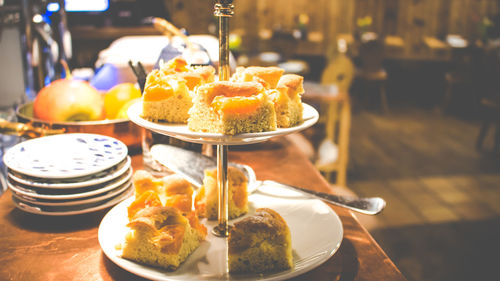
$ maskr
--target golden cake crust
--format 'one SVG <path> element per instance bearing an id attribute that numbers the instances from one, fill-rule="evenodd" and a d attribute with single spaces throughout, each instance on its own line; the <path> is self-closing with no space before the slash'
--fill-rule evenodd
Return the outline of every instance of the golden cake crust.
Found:
<path id="1" fill-rule="evenodd" d="M 229 249 L 232 253 L 239 252 L 248 248 L 250 241 L 248 238 L 248 233 L 263 232 L 270 232 L 277 236 L 284 236 L 288 229 L 288 227 L 284 219 L 274 210 L 267 208 L 260 208 L 256 210 L 255 214 L 235 223 L 229 242 Z"/>
<path id="2" fill-rule="evenodd" d="M 263 92 L 263 86 L 256 82 L 239 82 L 219 81 L 218 81 L 204 85 L 199 89 L 198 94 L 203 95 L 208 103 L 211 103 L 213 99 L 217 96 L 234 97 L 239 96 L 244 97 L 248 97 Z"/>
<path id="3" fill-rule="evenodd" d="M 277 85 L 277 88 L 285 88 L 289 89 L 288 94 L 301 94 L 304 92 L 303 85 L 303 77 L 295 74 L 284 74 L 280 79 Z"/>
<path id="4" fill-rule="evenodd" d="M 267 89 L 271 89 L 275 88 L 280 78 L 283 74 L 284 70 L 278 67 L 270 66 L 272 67 L 250 66 L 245 68 L 243 67 L 238 67 L 235 73 L 231 79 L 233 81 L 254 81 L 259 83 L 263 85 Z"/>
<path id="5" fill-rule="evenodd" d="M 234 224 L 243 231 L 268 231 L 270 230 L 276 232 L 278 235 L 285 232 L 287 228 L 287 225 L 283 218 L 275 211 L 269 208 L 259 208 L 253 216 L 248 217 L 248 219 L 240 221 Z"/>
<path id="6" fill-rule="evenodd" d="M 168 270 L 175 270 L 199 245 L 204 238 L 204 233 L 198 231 L 191 227 L 188 218 L 181 215 L 179 211 L 175 208 L 167 206 L 153 206 L 139 210 L 133 217 L 127 225 L 131 229 L 126 236 L 121 257 L 150 265 L 163 267 Z"/>
<path id="7" fill-rule="evenodd" d="M 229 207 L 228 211 L 230 219 L 238 217 L 248 212 L 248 206 L 247 179 L 242 171 L 234 167 L 230 166 L 228 169 L 229 193 Z M 210 219 L 217 219 L 218 211 L 217 207 L 218 200 L 217 189 L 218 191 L 217 178 L 217 169 L 205 170 L 205 175 L 202 186 L 196 196 L 195 201 L 196 212 L 201 216 Z"/>
<path id="8" fill-rule="evenodd" d="M 214 81 L 214 76 L 215 70 L 212 66 L 196 67 L 190 67 L 182 57 L 176 57 L 162 65 L 159 69 L 155 69 L 148 74 L 146 81 L 142 98 L 143 106 L 141 117 L 154 122 L 159 121 L 165 121 L 171 123 L 187 123 L 189 116 L 188 111 L 193 106 L 192 97 L 197 87 L 204 84 Z"/>
<path id="9" fill-rule="evenodd" d="M 293 261 L 291 239 L 291 233 L 284 219 L 274 210 L 267 208 L 258 208 L 255 214 L 236 222 L 230 230 L 228 241 L 228 260 L 229 272 L 234 273 L 250 272 L 251 273 L 259 273 L 289 269 L 293 267 Z"/>
<path id="10" fill-rule="evenodd" d="M 303 77 L 295 74 L 286 74 L 281 77 L 276 88 L 268 91 L 270 96 L 273 100 L 277 117 L 277 125 L 281 128 L 287 128 L 298 124 L 302 122 L 303 104 L 302 106 L 301 96 L 304 92 L 303 85 Z"/>
<path id="11" fill-rule="evenodd" d="M 285 71 L 281 68 L 272 66 L 268 67 L 256 66 L 249 66 L 244 70 L 248 73 L 257 76 L 271 76 L 274 78 L 279 78 L 284 72 Z"/>
<path id="12" fill-rule="evenodd" d="M 214 77 L 215 69 L 211 66 L 204 66 L 202 67 L 198 67 L 185 72 L 179 72 L 172 74 L 170 74 L 173 79 L 181 79 L 185 80 L 188 87 L 190 91 L 194 91 L 197 86 L 204 84 L 209 83 L 214 81 Z"/>
<path id="13" fill-rule="evenodd" d="M 129 221 L 127 225 L 130 229 L 126 236 L 122 248 L 122 257 L 131 260 L 149 265 L 162 267 L 168 270 L 175 270 L 197 248 L 207 235 L 207 229 L 199 220 L 192 208 L 192 200 L 193 188 L 188 181 L 177 175 L 171 175 L 160 178 L 156 178 L 148 172 L 143 170 L 137 170 L 132 177 L 136 192 L 135 199 L 127 208 Z"/>
<path id="14" fill-rule="evenodd" d="M 132 177 L 132 181 L 134 185 L 136 199 L 129 208 L 129 214 L 133 214 L 139 208 L 147 205 L 156 204 L 156 197 L 160 200 L 161 204 L 165 206 L 171 206 L 177 208 L 184 213 L 188 213 L 192 211 L 192 202 L 193 186 L 185 179 L 178 175 L 168 175 L 161 178 L 156 178 L 148 172 L 144 170 L 137 170 Z"/>
<path id="15" fill-rule="evenodd" d="M 215 78 L 215 68 L 211 66 L 200 66 L 202 67 L 198 67 L 194 68 L 193 72 L 200 75 L 204 80 L 205 84 L 206 83 L 214 82 Z"/>
<path id="16" fill-rule="evenodd" d="M 276 114 L 273 102 L 267 94 L 263 86 L 255 82 L 239 82 L 221 81 L 203 85 L 197 88 L 197 92 L 193 99 L 193 105 L 189 111 L 188 128 L 193 131 L 233 135 L 243 133 L 250 133 L 276 130 Z"/>
<path id="17" fill-rule="evenodd" d="M 182 217 L 178 209 L 168 206 L 156 206 L 154 207 L 150 207 L 139 210 L 133 217 L 127 225 L 130 227 L 139 225 L 143 225 L 153 230 L 159 230 L 164 226 L 168 224 L 180 224 L 185 222 Z"/>

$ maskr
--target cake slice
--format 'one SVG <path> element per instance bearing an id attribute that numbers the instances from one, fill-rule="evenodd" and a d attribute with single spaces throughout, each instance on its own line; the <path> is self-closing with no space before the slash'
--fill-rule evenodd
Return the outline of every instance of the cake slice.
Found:
<path id="1" fill-rule="evenodd" d="M 167 75 L 161 71 L 156 69 L 148 74 L 145 85 L 142 98 L 143 106 L 142 117 L 151 121 L 165 121 L 171 123 L 186 123 L 189 116 L 188 111 L 192 104 L 192 99 L 188 89 L 185 79 L 175 79 L 175 76 Z"/>
<path id="2" fill-rule="evenodd" d="M 211 66 L 189 66 L 184 58 L 180 57 L 176 57 L 163 64 L 160 68 L 161 72 L 167 76 L 172 75 L 176 78 L 180 78 L 185 80 L 188 87 L 191 91 L 197 86 L 214 81 L 215 75 L 215 69 Z"/>
<path id="3" fill-rule="evenodd" d="M 267 208 L 261 208 L 256 210 L 255 214 L 236 222 L 229 232 L 228 245 L 228 265 L 230 273 L 263 273 L 291 269 L 293 266 L 293 261 L 291 239 L 290 231 L 284 219 L 274 210 Z"/>
<path id="4" fill-rule="evenodd" d="M 176 56 L 178 57 L 173 58 L 166 62 L 160 65 L 160 69 L 163 73 L 167 75 L 182 72 L 186 72 L 190 71 L 189 65 L 188 64 L 186 60 L 180 56 Z"/>
<path id="5" fill-rule="evenodd" d="M 203 85 L 197 88 L 197 92 L 193 100 L 193 106 L 189 111 L 188 128 L 193 131 L 233 135 L 241 133 L 247 133 L 269 131 L 276 130 L 276 115 L 273 103 L 266 93 L 263 86 L 256 82 L 238 82 L 220 81 Z"/>
<path id="6" fill-rule="evenodd" d="M 281 128 L 286 128 L 294 126 L 302 122 L 303 107 L 301 99 L 301 95 L 304 93 L 303 82 L 303 77 L 295 74 L 286 74 L 281 77 L 277 85 L 276 89 L 268 91 L 274 103 L 277 118 L 277 126 Z"/>
<path id="7" fill-rule="evenodd" d="M 159 204 L 155 201 L 159 200 L 162 206 L 168 206 L 178 208 L 184 215 L 192 211 L 192 203 L 193 187 L 187 180 L 178 175 L 170 175 L 160 178 L 156 178 L 148 172 L 144 170 L 137 170 L 134 174 L 132 179 L 135 189 L 135 193 L 136 199 L 129 208 L 129 215 L 132 211 L 130 209 L 136 209 L 147 206 L 156 206 Z"/>
<path id="8" fill-rule="evenodd" d="M 212 66 L 192 67 L 188 66 L 186 61 L 181 57 L 176 57 L 162 65 L 159 70 L 156 69 L 149 73 L 147 77 L 142 98 L 143 102 L 143 108 L 142 117 L 151 121 L 165 121 L 171 123 L 186 123 L 188 118 L 188 111 L 192 104 L 192 97 L 197 87 L 204 84 L 214 81 L 215 70 Z"/>
<path id="9" fill-rule="evenodd" d="M 248 82 L 252 81 L 257 82 L 263 85 L 267 89 L 275 89 L 280 78 L 283 74 L 284 70 L 278 67 L 270 66 L 272 67 L 249 66 L 251 67 L 237 67 L 236 71 L 233 75 L 230 80 L 234 82 Z"/>
<path id="10" fill-rule="evenodd" d="M 176 270 L 183 261 L 198 247 L 205 236 L 199 231 L 191 227 L 188 218 L 182 216 L 178 209 L 171 207 L 156 206 L 144 208 L 137 212 L 127 225 L 131 229 L 126 236 L 122 249 L 122 257 L 145 264 L 164 268 L 168 270 Z"/>
<path id="11" fill-rule="evenodd" d="M 248 211 L 248 207 L 247 178 L 241 170 L 230 166 L 228 169 L 228 213 L 229 219 L 236 218 L 247 213 Z M 218 196 L 217 173 L 217 169 L 213 169 L 209 170 L 206 170 L 202 186 L 196 195 L 195 200 L 195 205 L 196 211 L 200 217 L 205 217 L 213 220 L 218 218 Z"/>

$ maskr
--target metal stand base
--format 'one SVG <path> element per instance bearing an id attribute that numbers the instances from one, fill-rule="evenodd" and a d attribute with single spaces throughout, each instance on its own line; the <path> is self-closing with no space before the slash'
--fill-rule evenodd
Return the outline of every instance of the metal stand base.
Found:
<path id="1" fill-rule="evenodd" d="M 232 226 L 227 224 L 228 225 L 220 225 L 220 224 L 216 226 L 212 229 L 212 234 L 216 236 L 217 237 L 225 238 L 229 236 L 229 232 Z"/>
<path id="2" fill-rule="evenodd" d="M 228 191 L 227 162 L 227 152 L 228 150 L 226 145 L 217 145 L 217 171 L 218 193 L 218 218 L 219 224 L 213 230 L 213 234 L 219 237 L 229 237 L 228 211 Z M 219 81 L 225 81 L 229 80 L 230 71 L 229 64 L 229 18 L 234 14 L 233 10 L 234 6 L 232 4 L 233 0 L 218 0 L 214 7 L 215 8 L 214 15 L 218 17 L 219 29 Z"/>
<path id="3" fill-rule="evenodd" d="M 228 176 L 227 178 L 228 164 L 227 157 L 228 151 L 228 147 L 225 145 L 217 145 L 217 173 L 218 195 L 218 226 L 213 229 L 213 234 L 219 237 L 228 237 L 229 233 L 228 216 L 228 197 L 229 193 L 228 188 Z"/>

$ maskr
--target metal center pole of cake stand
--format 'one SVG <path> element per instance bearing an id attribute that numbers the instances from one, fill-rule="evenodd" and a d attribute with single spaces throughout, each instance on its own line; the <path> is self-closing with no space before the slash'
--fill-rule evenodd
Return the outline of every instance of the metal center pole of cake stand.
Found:
<path id="1" fill-rule="evenodd" d="M 218 144 L 217 147 L 217 172 L 218 194 L 218 225 L 213 230 L 213 234 L 219 237 L 226 237 L 229 235 L 228 212 L 228 199 L 229 194 L 228 187 L 228 174 L 227 170 L 228 166 L 227 161 L 228 148 L 227 145 Z M 219 35 L 219 81 L 225 81 L 229 80 L 230 73 L 229 58 L 229 19 L 234 13 L 232 4 L 233 0 L 218 0 L 214 8 L 214 15 L 218 17 Z"/>

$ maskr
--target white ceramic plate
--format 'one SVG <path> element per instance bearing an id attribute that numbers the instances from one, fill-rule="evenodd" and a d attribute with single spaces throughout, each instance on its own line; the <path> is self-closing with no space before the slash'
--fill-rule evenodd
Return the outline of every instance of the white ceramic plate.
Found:
<path id="1" fill-rule="evenodd" d="M 5 164 L 8 168 L 24 175 L 41 178 L 61 179 L 66 178 L 72 178 L 90 175 L 110 168 L 121 162 L 126 158 L 128 151 L 126 145 L 122 142 L 114 138 L 106 136 L 94 134 L 73 133 L 49 136 L 28 140 L 20 143 L 8 150 L 3 159 Z"/>
<path id="2" fill-rule="evenodd" d="M 194 132 L 188 129 L 187 125 L 183 124 L 174 124 L 163 122 L 152 122 L 142 118 L 140 116 L 142 112 L 142 102 L 140 101 L 131 106 L 128 111 L 128 115 L 131 121 L 142 127 L 149 129 L 158 133 L 174 137 L 189 142 L 214 144 L 235 145 L 242 145 L 256 143 L 264 141 L 276 136 L 289 134 L 303 130 L 315 124 L 319 117 L 318 112 L 311 106 L 307 104 L 304 104 L 303 117 L 303 122 L 296 126 L 289 128 L 279 128 L 274 131 L 255 133 L 245 133 L 231 136 L 222 134 Z"/>
<path id="3" fill-rule="evenodd" d="M 75 206 L 64 206 L 60 207 L 48 206 L 34 206 L 30 204 L 23 202 L 19 201 L 16 197 L 12 197 L 13 202 L 16 207 L 26 212 L 41 215 L 58 216 L 62 216 L 75 215 L 93 212 L 107 208 L 115 205 L 130 197 L 134 194 L 134 188 L 128 188 L 118 195 L 110 199 L 104 200 L 100 202 L 88 204 L 79 205 Z M 131 187 L 132 183 L 128 186 Z"/>
<path id="4" fill-rule="evenodd" d="M 93 187 L 85 187 L 81 189 L 69 189 L 63 190 L 30 188 L 17 185 L 9 180 L 8 185 L 12 192 L 23 196 L 41 199 L 56 200 L 68 200 L 88 197 L 107 192 L 114 189 L 123 184 L 131 179 L 133 172 L 132 168 L 129 168 L 128 172 L 116 180 L 102 186 L 98 185 Z"/>
<path id="5" fill-rule="evenodd" d="M 322 201 L 315 199 L 306 199 L 299 197 L 286 199 L 268 195 L 258 192 L 249 196 L 250 208 L 249 213 L 253 213 L 256 208 L 267 207 L 276 210 L 287 222 L 291 231 L 294 260 L 294 268 L 290 270 L 267 274 L 227 275 L 226 270 L 226 239 L 216 237 L 211 234 L 211 230 L 216 223 L 203 221 L 207 226 L 208 232 L 207 240 L 200 245 L 176 271 L 170 272 L 161 269 L 140 264 L 120 257 L 121 251 L 115 247 L 123 241 L 128 230 L 126 225 L 128 221 L 127 214 L 127 208 L 134 199 L 130 198 L 114 207 L 105 215 L 99 227 L 98 238 L 104 252 L 114 263 L 128 271 L 142 277 L 155 280 L 283 280 L 302 274 L 315 268 L 330 258 L 337 250 L 341 243 L 343 235 L 342 223 L 336 213 Z"/>
<path id="6" fill-rule="evenodd" d="M 8 177 L 13 181 L 23 185 L 41 188 L 60 189 L 81 188 L 79 187 L 93 186 L 113 180 L 122 175 L 128 171 L 131 165 L 131 159 L 128 155 L 125 160 L 117 165 L 109 169 L 99 172 L 95 174 L 84 177 L 67 179 L 61 180 L 47 180 L 40 178 L 25 177 L 12 171 L 8 172 Z"/>
<path id="7" fill-rule="evenodd" d="M 65 206 L 70 206 L 87 204 L 102 201 L 109 198 L 116 196 L 123 192 L 131 186 L 131 181 L 128 181 L 114 189 L 104 193 L 88 197 L 81 198 L 68 200 L 57 200 L 41 199 L 37 199 L 32 197 L 26 196 L 13 192 L 12 193 L 13 196 L 20 201 L 31 205 L 40 207 L 49 206 L 54 206 L 58 207 Z"/>

